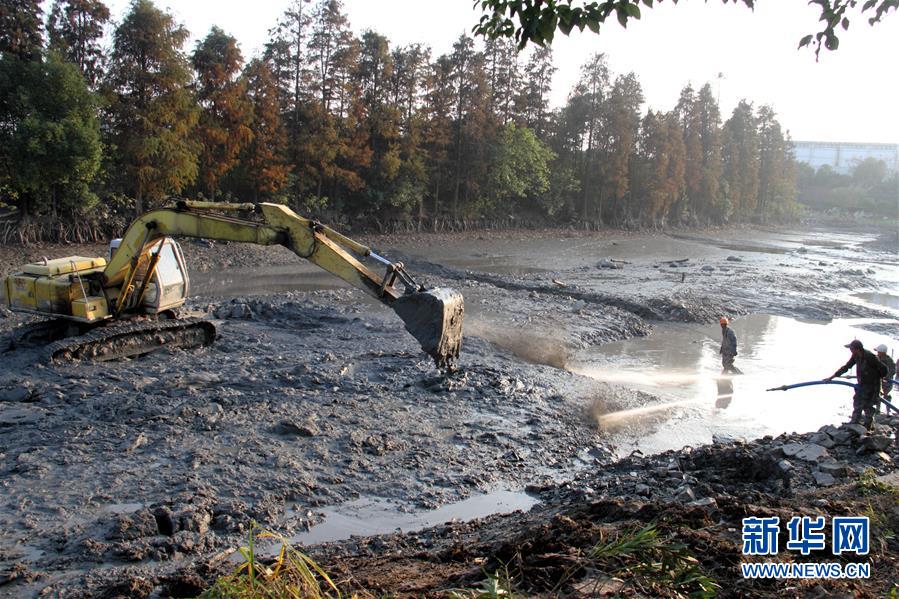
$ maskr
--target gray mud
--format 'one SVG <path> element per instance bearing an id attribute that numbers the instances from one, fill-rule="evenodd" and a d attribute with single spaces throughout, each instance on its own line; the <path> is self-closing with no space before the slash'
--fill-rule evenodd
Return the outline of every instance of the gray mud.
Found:
<path id="1" fill-rule="evenodd" d="M 882 296 L 896 296 L 897 248 L 865 244 L 875 238 L 822 231 L 795 233 L 737 230 L 682 236 L 541 232 L 371 241 L 428 285 L 453 287 L 465 295 L 465 335 L 457 372 L 440 373 L 393 313 L 361 293 L 329 279 L 318 291 L 305 275 L 316 271 L 285 250 L 223 244 L 184 243 L 193 278 L 191 312 L 217 321 L 220 337 L 211 348 L 162 351 L 143 358 L 102 364 L 44 364 L 32 349 L 3 354 L 0 375 L 0 596 L 93 597 L 137 577 L 159 581 L 194 560 L 207 560 L 243 541 L 251 521 L 293 536 L 324 520 L 331 507 L 372 497 L 418 513 L 498 490 L 540 489 L 546 499 L 559 482 L 614 462 L 624 438 L 597 416 L 668 402 L 665 392 L 578 374 L 577 365 L 605 344 L 644 336 L 677 322 L 713 330 L 719 315 L 765 314 L 817 322 L 837 318 L 878 319 L 862 325 L 896 341 L 896 313 Z M 7 332 L 21 320 L 0 312 L 0 331 Z M 665 414 L 651 416 L 662 438 L 671 421 Z M 83 253 L 93 248 L 40 248 L 47 254 Z M 6 271 L 20 253 L 3 247 Z M 677 435 L 669 435 L 669 449 L 679 448 Z"/>

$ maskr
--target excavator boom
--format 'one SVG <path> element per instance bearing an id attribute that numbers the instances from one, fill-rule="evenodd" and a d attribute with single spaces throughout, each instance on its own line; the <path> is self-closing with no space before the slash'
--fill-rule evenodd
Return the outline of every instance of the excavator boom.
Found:
<path id="1" fill-rule="evenodd" d="M 460 353 L 464 304 L 461 294 L 447 288 L 428 290 L 417 284 L 400 263 L 393 263 L 374 253 L 367 247 L 317 222 L 298 215 L 286 206 L 271 203 L 243 204 L 181 201 L 172 206 L 145 213 L 131 224 L 105 268 L 92 263 L 87 275 L 70 275 L 81 287 L 80 298 L 70 303 L 83 302 L 86 318 L 115 319 L 140 308 L 168 237 L 188 237 L 269 245 L 279 244 L 391 307 L 405 323 L 406 328 L 441 368 L 449 365 Z M 367 257 L 377 260 L 386 270 L 382 277 L 361 261 Z"/>

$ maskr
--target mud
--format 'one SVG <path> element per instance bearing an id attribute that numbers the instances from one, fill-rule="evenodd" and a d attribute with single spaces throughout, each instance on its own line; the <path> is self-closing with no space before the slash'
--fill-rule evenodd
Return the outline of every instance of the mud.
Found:
<path id="1" fill-rule="evenodd" d="M 374 499 L 417 514 L 499 490 L 530 491 L 542 504 L 529 513 L 440 526 L 425 533 L 347 541 L 313 550 L 340 573 L 362 568 L 358 581 L 385 592 L 420 594 L 478 580 L 485 560 L 504 560 L 536 533 L 577 547 L 607 528 L 671 513 L 699 528 L 717 525 L 723 534 L 754 501 L 782 509 L 807 509 L 817 481 L 809 468 L 794 476 L 787 500 L 782 476 L 740 479 L 736 474 L 749 457 L 695 460 L 675 476 L 653 474 L 681 454 L 629 458 L 631 439 L 652 425 L 661 450 L 681 447 L 677 429 L 684 406 L 658 407 L 697 395 L 671 396 L 668 382 L 656 387 L 587 376 L 583 363 L 603 364 L 602 346 L 683 325 L 714 333 L 718 315 L 762 314 L 816 322 L 847 318 L 861 339 L 871 329 L 896 341 L 896 312 L 884 296 L 897 296 L 897 247 L 875 234 L 813 230 L 799 233 L 742 229 L 675 236 L 548 231 L 366 240 L 430 287 L 454 287 L 465 296 L 465 337 L 456 372 L 439 372 L 391 310 L 336 281 L 311 291 L 307 274 L 317 272 L 285 250 L 228 244 L 184 243 L 193 280 L 189 315 L 217 320 L 220 338 L 207 349 L 161 351 L 143 358 L 102 363 L 46 364 L 30 349 L 3 354 L 0 372 L 0 597 L 192 596 L 229 565 L 224 556 L 244 539 L 251 521 L 291 536 L 313 529 L 339 506 Z M 105 253 L 102 247 L 0 248 L 4 275 L 26 256 Z M 840 455 L 847 468 L 871 467 L 888 474 L 899 455 L 888 448 L 885 460 L 852 447 Z M 708 450 L 710 456 L 769 454 L 789 441 Z M 684 505 L 706 497 L 714 498 L 725 517 Z M 638 409 L 636 419 L 614 427 L 609 415 Z M 6 334 L 23 319 L 2 312 L 0 330 Z M 421 564 L 449 560 L 439 575 Z M 549 593 L 539 582 L 530 582 L 522 588 Z M 848 416 L 848 398 L 832 423 Z M 713 563 L 720 538 L 703 559 Z M 713 567 L 726 570 L 733 551 Z M 694 534 L 672 525 L 682 538 Z M 694 371 L 716 367 L 701 361 Z"/>

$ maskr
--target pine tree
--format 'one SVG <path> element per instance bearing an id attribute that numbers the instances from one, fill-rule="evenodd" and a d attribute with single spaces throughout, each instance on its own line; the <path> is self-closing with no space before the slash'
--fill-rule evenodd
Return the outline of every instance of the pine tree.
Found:
<path id="1" fill-rule="evenodd" d="M 270 68 L 267 63 L 260 59 L 255 59 L 246 66 L 242 77 L 252 109 L 252 119 L 250 125 L 253 135 L 242 153 L 240 163 L 241 179 L 246 180 L 249 185 L 254 203 L 262 198 L 272 199 L 285 187 L 290 170 L 285 160 L 286 144 L 286 136 L 281 119 L 277 84 Z"/>
<path id="2" fill-rule="evenodd" d="M 617 77 L 610 91 L 605 107 L 606 114 L 605 118 L 608 149 L 605 161 L 605 182 L 608 197 L 614 202 L 615 213 L 618 220 L 630 217 L 630 207 L 627 201 L 629 197 L 632 159 L 636 151 L 636 145 L 640 124 L 640 112 L 644 100 L 641 86 L 635 74 L 631 73 Z"/>
<path id="3" fill-rule="evenodd" d="M 550 125 L 549 95 L 552 88 L 552 78 L 557 69 L 553 64 L 551 47 L 547 47 L 534 50 L 525 67 L 524 83 L 521 87 L 516 100 L 517 110 L 521 117 L 524 124 L 535 132 L 539 139 L 546 138 Z"/>
<path id="4" fill-rule="evenodd" d="M 193 137 L 199 111 L 188 89 L 191 79 L 190 63 L 181 49 L 189 35 L 186 29 L 176 23 L 171 15 L 161 11 L 149 0 L 134 0 L 127 15 L 114 33 L 109 75 L 107 83 L 110 95 L 110 123 L 121 174 L 121 186 L 134 197 L 136 212 L 141 213 L 147 204 L 155 204 L 167 194 L 178 193 L 196 180 L 199 145 Z"/>
<path id="5" fill-rule="evenodd" d="M 42 12 L 40 0 L 3 0 L 0 4 L 0 53 L 9 53 L 23 60 L 37 60 L 40 56 L 43 44 L 42 27 Z"/>
<path id="6" fill-rule="evenodd" d="M 759 176 L 759 144 L 756 118 L 752 104 L 744 99 L 740 101 L 723 127 L 722 148 L 723 178 L 735 211 L 740 218 L 746 219 L 755 214 L 758 204 Z"/>
<path id="7" fill-rule="evenodd" d="M 199 161 L 200 184 L 210 199 L 215 199 L 219 180 L 237 164 L 239 154 L 252 138 L 250 126 L 252 108 L 247 96 L 245 81 L 238 78 L 243 61 L 236 39 L 224 33 L 220 28 L 213 26 L 207 37 L 198 43 L 191 60 L 197 75 L 196 90 L 201 109 L 197 131 L 197 136 L 201 146 Z"/>
<path id="8" fill-rule="evenodd" d="M 56 51 L 79 67 L 90 87 L 95 87 L 103 72 L 105 57 L 101 42 L 105 24 L 110 20 L 110 11 L 101 0 L 55 0 L 52 6 L 47 27 L 50 49 Z"/>

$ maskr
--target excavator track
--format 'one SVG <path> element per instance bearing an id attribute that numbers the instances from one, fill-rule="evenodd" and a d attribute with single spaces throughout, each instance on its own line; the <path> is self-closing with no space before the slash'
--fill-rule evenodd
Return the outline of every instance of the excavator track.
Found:
<path id="1" fill-rule="evenodd" d="M 210 345 L 216 337 L 216 327 L 212 322 L 198 319 L 184 319 L 184 320 L 128 322 L 121 324 L 103 326 L 82 335 L 65 339 L 51 343 L 45 348 L 47 359 L 54 362 L 89 360 L 94 361 L 106 361 L 144 355 L 163 348 L 189 348 Z"/>

